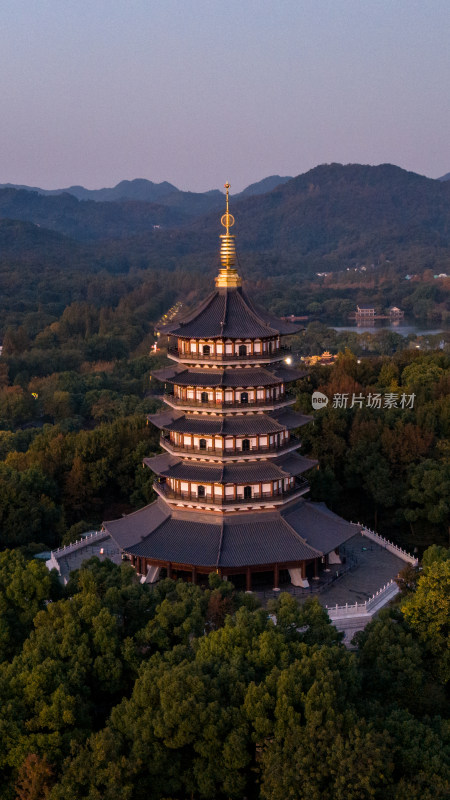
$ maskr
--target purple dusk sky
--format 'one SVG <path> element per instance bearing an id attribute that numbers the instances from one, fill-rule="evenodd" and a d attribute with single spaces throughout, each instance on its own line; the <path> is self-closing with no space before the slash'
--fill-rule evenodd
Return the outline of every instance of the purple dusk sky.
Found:
<path id="1" fill-rule="evenodd" d="M 270 174 L 297 175 L 323 162 L 391 163 L 435 178 L 450 170 L 450 45 L 450 0 L 170 0 L 3 0 L 0 36 L 1 100 L 0 131 L 0 181 L 56 188 L 79 183 L 91 188 L 114 185 L 121 180 L 144 177 L 157 182 L 167 180 L 184 190 L 201 191 L 221 187 L 229 179 L 233 193 Z"/>

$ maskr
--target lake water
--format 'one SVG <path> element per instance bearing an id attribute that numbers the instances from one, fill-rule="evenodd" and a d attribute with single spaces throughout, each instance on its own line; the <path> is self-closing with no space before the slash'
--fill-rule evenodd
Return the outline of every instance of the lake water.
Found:
<path id="1" fill-rule="evenodd" d="M 400 324 L 387 321 L 381 321 L 371 325 L 359 325 L 355 323 L 344 326 L 329 326 L 338 332 L 345 331 L 352 331 L 356 333 L 376 333 L 382 330 L 389 330 L 406 337 L 410 334 L 414 334 L 419 336 L 428 335 L 437 335 L 450 330 L 450 327 L 446 325 L 436 328 L 429 328 L 425 325 L 421 324 Z"/>

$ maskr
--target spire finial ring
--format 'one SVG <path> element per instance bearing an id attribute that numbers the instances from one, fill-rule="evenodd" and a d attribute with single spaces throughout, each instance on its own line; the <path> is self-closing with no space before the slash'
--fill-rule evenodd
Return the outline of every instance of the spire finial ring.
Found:
<path id="1" fill-rule="evenodd" d="M 221 219 L 221 224 L 228 229 L 228 228 L 233 226 L 235 224 L 235 220 L 232 214 L 231 214 L 227 212 L 227 213 L 222 216 Z"/>

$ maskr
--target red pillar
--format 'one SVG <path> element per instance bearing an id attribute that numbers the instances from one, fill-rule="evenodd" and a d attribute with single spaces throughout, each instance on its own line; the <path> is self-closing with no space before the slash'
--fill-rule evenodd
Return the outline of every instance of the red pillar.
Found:
<path id="1" fill-rule="evenodd" d="M 251 592 L 252 590 L 252 585 L 251 572 L 250 567 L 247 567 L 246 572 L 246 591 Z"/>

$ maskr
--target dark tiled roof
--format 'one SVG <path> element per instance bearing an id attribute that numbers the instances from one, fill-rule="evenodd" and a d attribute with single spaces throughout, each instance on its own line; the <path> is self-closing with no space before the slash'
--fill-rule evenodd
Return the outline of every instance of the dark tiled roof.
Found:
<path id="1" fill-rule="evenodd" d="M 218 386 L 229 387 L 239 387 L 274 385 L 282 382 L 282 378 L 278 377 L 275 373 L 265 369 L 250 369 L 246 368 L 221 370 L 214 369 L 192 370 L 185 369 L 176 371 L 173 367 L 170 367 L 151 374 L 157 379 L 182 386 L 195 386 L 214 387 Z"/>
<path id="2" fill-rule="evenodd" d="M 249 368 L 230 368 L 221 370 L 217 369 L 190 370 L 185 368 L 167 367 L 165 369 L 152 372 L 153 376 L 162 382 L 166 382 L 184 386 L 196 386 L 213 387 L 217 386 L 230 387 L 242 387 L 275 385 L 285 382 L 291 382 L 298 379 L 305 373 L 287 368 L 272 369 L 266 368 L 253 369 Z"/>
<path id="3" fill-rule="evenodd" d="M 197 308 L 181 319 L 161 328 L 163 332 L 182 337 L 209 338 L 265 338 L 272 337 L 278 334 L 291 334 L 301 329 L 301 327 L 283 321 L 261 309 L 255 307 L 240 287 L 239 288 L 218 289 L 208 296 Z"/>
<path id="4" fill-rule="evenodd" d="M 283 382 L 269 369 L 232 369 L 226 371 L 224 376 L 223 383 L 223 387 L 237 387 L 262 386 L 273 385 Z"/>
<path id="5" fill-rule="evenodd" d="M 224 420 L 223 434 L 228 435 L 263 434 L 274 433 L 283 429 L 277 421 L 267 414 L 254 414 L 252 415 L 239 415 L 227 417 Z"/>
<path id="6" fill-rule="evenodd" d="M 173 365 L 173 364 L 157 370 L 151 372 L 152 377 L 154 377 L 158 380 L 162 382 L 168 381 L 169 382 L 173 382 L 173 379 L 179 374 L 180 376 L 187 372 L 186 367 L 178 364 Z"/>
<path id="7" fill-rule="evenodd" d="M 305 376 L 308 373 L 303 369 L 298 369 L 293 367 L 282 365 L 282 366 L 271 368 L 269 367 L 270 371 L 278 378 L 284 382 L 289 382 L 298 380 Z"/>
<path id="8" fill-rule="evenodd" d="M 233 483 L 262 482 L 280 479 L 283 477 L 283 471 L 272 461 L 256 461 L 245 463 L 231 463 L 226 465 L 224 469 L 223 483 Z"/>
<path id="9" fill-rule="evenodd" d="M 217 567 L 243 567 L 261 564 L 288 563 L 309 559 L 326 554 L 354 535 L 359 529 L 329 511 L 320 504 L 298 501 L 283 513 L 276 511 L 234 515 L 229 517 L 198 512 L 176 511 L 171 514 L 161 499 L 139 511 L 117 520 L 103 524 L 115 542 L 128 553 L 167 562 Z"/>
<path id="10" fill-rule="evenodd" d="M 148 420 L 158 428 L 181 433 L 189 433 L 203 435 L 250 435 L 275 433 L 287 429 L 294 429 L 311 421 L 312 417 L 293 412 L 283 410 L 279 412 L 273 412 L 269 414 L 250 414 L 228 415 L 224 418 L 219 416 L 207 415 L 187 415 L 174 411 L 161 412 L 153 415 L 148 415 Z"/>
<path id="11" fill-rule="evenodd" d="M 276 462 L 283 471 L 290 475 L 299 475 L 317 466 L 318 462 L 317 460 L 310 459 L 298 454 L 298 453 L 293 452 L 291 453 L 276 459 Z"/>
<path id="12" fill-rule="evenodd" d="M 181 386 L 199 386 L 212 387 L 221 386 L 223 382 L 224 372 L 221 370 L 214 370 L 192 371 L 186 370 L 181 374 L 176 376 L 174 380 L 171 382 Z"/>
<path id="13" fill-rule="evenodd" d="M 227 463 L 223 465 L 205 464 L 201 462 L 185 461 L 166 453 L 152 458 L 144 459 L 144 463 L 153 471 L 159 475 L 189 481 L 211 483 L 236 483 L 241 484 L 251 482 L 263 482 L 280 479 L 291 473 L 285 471 L 281 463 L 277 464 L 273 461 L 253 461 L 246 463 Z"/>
<path id="14" fill-rule="evenodd" d="M 294 562 L 313 558 L 321 554 L 301 539 L 283 520 L 279 514 L 274 514 L 265 517 L 258 515 L 251 521 L 247 518 L 211 522 L 194 520 L 176 515 L 164 521 L 150 533 L 146 538 L 127 549 L 128 553 L 177 564 L 217 567 L 241 567 L 277 563 Z"/>
<path id="15" fill-rule="evenodd" d="M 285 562 L 292 562 L 311 559 L 320 555 L 317 551 L 307 544 L 286 525 L 280 515 L 275 516 L 270 520 L 249 520 L 241 523 L 229 522 L 224 527 L 224 532 L 218 566 L 229 567 L 249 566 Z"/>
<path id="16" fill-rule="evenodd" d="M 138 542 L 170 516 L 170 509 L 162 500 L 158 499 L 157 501 L 135 512 L 115 520 L 104 522 L 103 526 L 120 548 L 127 550 L 131 546 Z"/>
<path id="17" fill-rule="evenodd" d="M 194 462 L 180 460 L 173 457 L 173 463 L 163 466 L 158 466 L 158 459 L 161 457 L 144 459 L 144 463 L 153 471 L 162 476 L 181 480 L 217 483 L 221 481 L 223 469 L 221 465 L 206 465 L 202 462 L 198 463 Z"/>
<path id="18" fill-rule="evenodd" d="M 180 457 L 170 454 L 167 451 L 156 456 L 148 458 L 144 458 L 143 461 L 152 471 L 158 475 L 163 475 L 172 467 L 181 461 Z"/>
<path id="19" fill-rule="evenodd" d="M 189 433 L 203 435 L 246 435 L 275 433 L 283 430 L 283 426 L 266 414 L 229 415 L 225 417 L 213 416 L 173 414 L 172 418 L 168 412 L 160 415 L 149 415 L 148 419 L 159 428 L 182 433 Z"/>
<path id="20" fill-rule="evenodd" d="M 271 418 L 275 420 L 284 428 L 290 430 L 305 425 L 313 420 L 312 416 L 302 414 L 293 410 L 286 408 L 279 411 L 274 411 L 270 413 Z"/>
<path id="21" fill-rule="evenodd" d="M 302 474 L 317 465 L 317 461 L 306 458 L 295 453 L 290 454 L 271 461 L 260 460 L 243 463 L 234 462 L 221 465 L 190 461 L 184 461 L 179 457 L 166 453 L 153 457 L 144 459 L 144 463 L 157 475 L 189 481 L 212 483 L 233 483 L 264 482 Z"/>
<path id="22" fill-rule="evenodd" d="M 196 522 L 172 517 L 165 521 L 142 541 L 126 550 L 131 554 L 179 564 L 186 564 L 198 566 L 202 565 L 215 567 L 220 546 L 221 534 L 221 523 L 215 524 L 205 522 Z"/>
<path id="23" fill-rule="evenodd" d="M 176 420 L 171 425 L 163 426 L 169 431 L 173 431 L 182 433 L 203 434 L 208 435 L 221 434 L 224 424 L 224 419 L 218 416 L 214 417 L 214 416 L 205 417 L 201 416 L 194 417 L 190 416 L 184 416 Z"/>
<path id="24" fill-rule="evenodd" d="M 329 510 L 324 504 L 300 501 L 294 507 L 283 512 L 283 517 L 292 528 L 313 547 L 319 549 L 324 553 L 328 553 L 350 538 L 359 531 L 359 527 L 346 521 Z"/>
<path id="25" fill-rule="evenodd" d="M 243 293 L 246 301 L 249 306 L 260 318 L 264 319 L 266 323 L 276 328 L 281 335 L 291 335 L 299 331 L 305 329 L 303 325 L 285 320 L 283 320 L 268 312 L 264 309 L 256 305 L 247 295 Z"/>
<path id="26" fill-rule="evenodd" d="M 184 419 L 184 415 L 183 412 L 172 409 L 166 409 L 166 410 L 157 412 L 156 414 L 151 414 L 147 415 L 147 421 L 159 428 L 164 428 L 169 427 L 173 424 L 178 420 Z"/>

